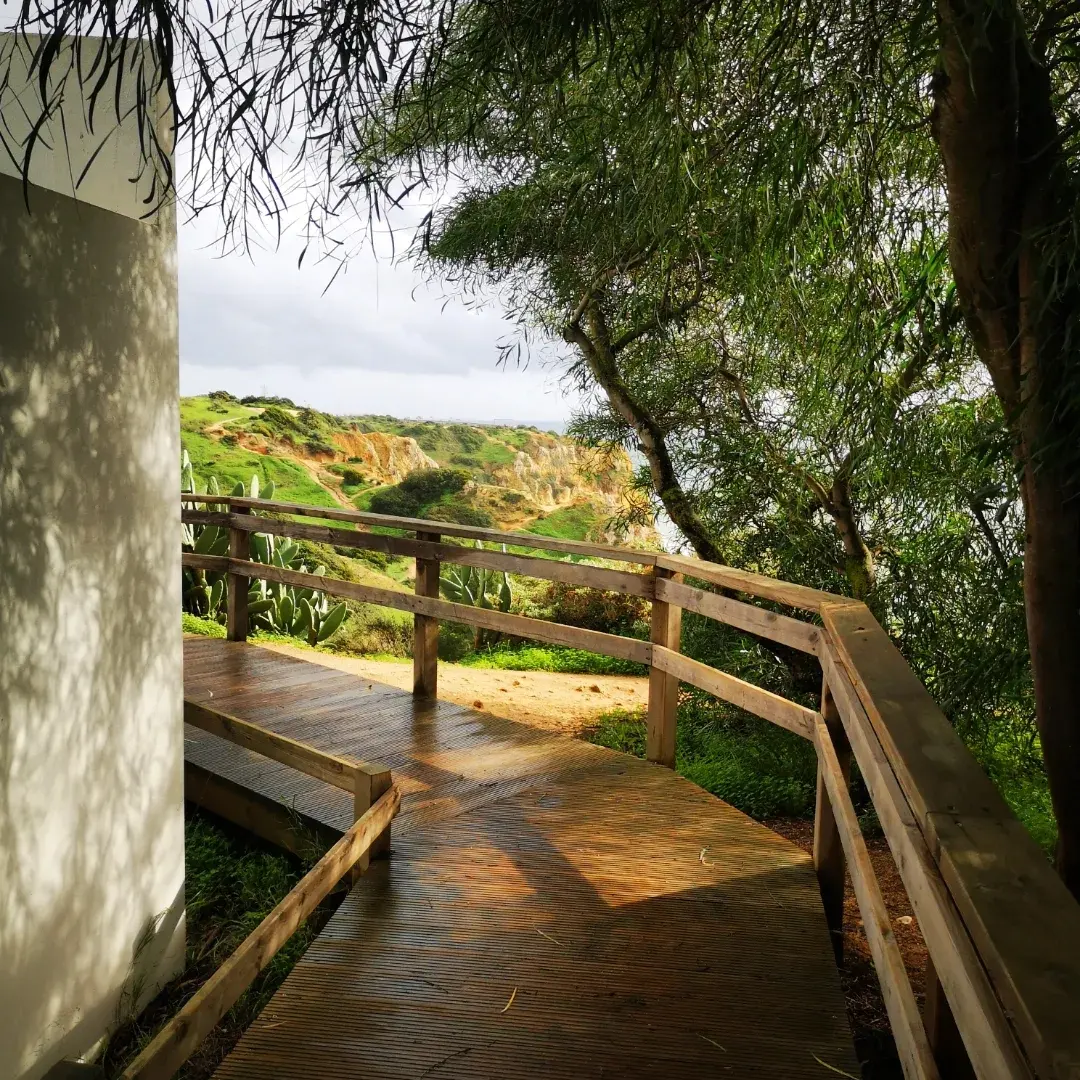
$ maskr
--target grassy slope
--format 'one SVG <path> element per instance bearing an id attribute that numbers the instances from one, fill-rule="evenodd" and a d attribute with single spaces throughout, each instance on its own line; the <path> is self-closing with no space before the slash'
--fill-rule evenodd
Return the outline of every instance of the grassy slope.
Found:
<path id="1" fill-rule="evenodd" d="M 202 397 L 181 399 L 181 439 L 191 458 L 196 475 L 203 481 L 215 474 L 226 491 L 239 481 L 249 484 L 252 474 L 276 484 L 276 498 L 321 506 L 339 505 L 333 495 L 298 461 L 284 453 L 265 455 L 228 445 L 204 433 L 208 426 L 224 423 L 237 429 L 265 427 L 266 421 L 259 409 Z M 381 416 L 361 416 L 354 420 L 361 431 L 378 432 L 414 438 L 423 450 L 442 466 L 466 468 L 481 485 L 491 479 L 491 470 L 512 465 L 518 451 L 524 449 L 537 429 L 410 421 Z M 603 523 L 601 516 L 588 502 L 542 514 L 523 530 L 558 539 L 589 540 Z M 337 420 L 324 414 L 307 413 L 312 433 L 327 439 L 334 428 L 345 429 L 352 419 Z M 353 504 L 362 511 L 369 509 L 371 498 L 384 487 L 373 485 L 347 491 Z M 498 515 L 497 500 L 493 503 L 490 490 L 475 497 Z M 283 427 L 280 436 L 290 435 Z"/>

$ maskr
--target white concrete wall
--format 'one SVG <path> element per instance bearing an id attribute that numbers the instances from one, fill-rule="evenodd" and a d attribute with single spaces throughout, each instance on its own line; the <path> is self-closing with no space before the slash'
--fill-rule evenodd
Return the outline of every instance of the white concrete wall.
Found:
<path id="1" fill-rule="evenodd" d="M 174 214 L 167 206 L 147 220 L 137 154 L 137 139 L 127 119 L 74 198 L 71 193 L 89 144 L 77 129 L 82 106 L 64 109 L 72 145 L 51 133 L 52 150 L 36 163 L 28 213 L 17 168 L 0 153 L 0 1080 L 34 1080 L 62 1057 L 78 1057 L 181 967 L 183 959 L 182 651 L 179 625 L 178 374 Z M 0 97 L 0 115 L 9 134 L 18 127 L 20 88 L 16 79 Z M 95 140 L 116 120 L 107 109 L 96 118 Z M 0 36 L 0 57 L 13 46 Z"/>

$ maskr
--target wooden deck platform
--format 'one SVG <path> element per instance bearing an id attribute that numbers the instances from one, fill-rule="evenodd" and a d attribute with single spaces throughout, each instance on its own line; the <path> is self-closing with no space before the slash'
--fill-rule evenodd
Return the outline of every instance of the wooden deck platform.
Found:
<path id="1" fill-rule="evenodd" d="M 777 835 L 660 766 L 445 702 L 419 702 L 408 693 L 239 642 L 185 640 L 185 696 L 328 750 L 388 764 L 404 794 L 390 859 L 374 863 L 216 1074 L 224 1080 L 531 1078 L 731 1077 L 818 1078 L 859 1073 L 815 877 L 808 856 Z M 218 809 L 247 813 L 257 831 L 288 833 L 300 845 L 308 833 L 334 835 L 352 823 L 351 800 L 339 791 L 189 726 L 187 730 L 188 796 Z"/>

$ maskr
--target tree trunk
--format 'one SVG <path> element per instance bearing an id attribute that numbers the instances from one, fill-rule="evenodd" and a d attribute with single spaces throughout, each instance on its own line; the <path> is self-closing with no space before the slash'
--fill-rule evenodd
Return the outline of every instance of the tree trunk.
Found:
<path id="1" fill-rule="evenodd" d="M 1039 468 L 1026 467 L 1023 488 L 1027 524 L 1024 575 L 1026 618 L 1032 661 L 1038 723 L 1059 834 L 1055 865 L 1069 888 L 1080 900 L 1080 654 L 1080 505 L 1075 498 L 1067 501 L 1061 482 L 1051 467 Z"/>
<path id="2" fill-rule="evenodd" d="M 843 546 L 845 558 L 844 569 L 854 598 L 866 601 L 874 587 L 876 570 L 873 555 L 865 542 L 851 503 L 849 480 L 841 472 L 834 480 L 826 509 L 832 518 Z"/>
<path id="3" fill-rule="evenodd" d="M 608 338 L 605 324 L 597 302 L 593 299 L 585 309 L 590 326 L 590 334 L 574 323 L 564 329 L 564 338 L 579 348 L 593 377 L 604 392 L 613 408 L 636 434 L 641 451 L 649 466 L 653 489 L 671 520 L 684 535 L 700 559 L 722 563 L 719 552 L 679 480 L 668 450 L 664 432 L 653 416 L 633 395 L 622 378 Z"/>
<path id="4" fill-rule="evenodd" d="M 1069 231 L 1077 197 L 1066 174 L 1046 65 L 1033 52 L 1017 10 L 1001 0 L 938 0 L 942 66 L 935 83 L 934 131 L 945 165 L 949 211 L 949 249 L 959 301 L 976 346 L 1002 402 L 1023 477 L 1022 488 L 1026 519 L 1025 558 L 1025 606 L 1039 729 L 1059 835 L 1057 866 L 1069 889 L 1080 899 L 1080 557 L 1079 425 L 1072 399 L 1080 385 L 1080 360 L 1069 332 L 1080 298 L 1069 261 L 1077 246 Z"/>

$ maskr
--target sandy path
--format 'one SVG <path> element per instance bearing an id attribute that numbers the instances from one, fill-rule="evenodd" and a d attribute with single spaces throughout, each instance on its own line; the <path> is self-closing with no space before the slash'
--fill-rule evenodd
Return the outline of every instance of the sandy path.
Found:
<path id="1" fill-rule="evenodd" d="M 472 668 L 439 662 L 439 697 L 544 729 L 576 734 L 594 722 L 600 713 L 615 707 L 634 709 L 647 705 L 647 677 L 579 675 L 544 672 L 523 672 Z M 406 690 L 412 689 L 412 664 L 341 656 L 279 644 L 268 644 L 263 647 Z"/>

